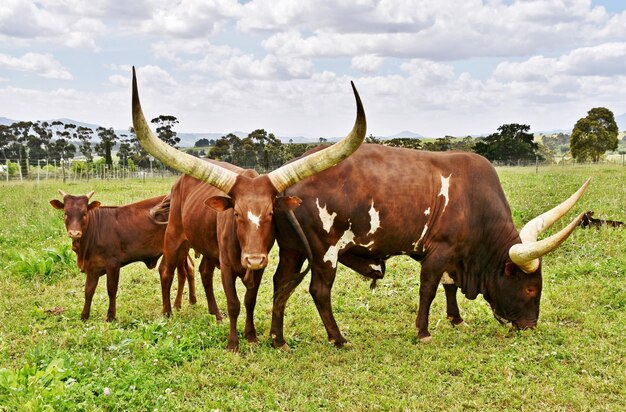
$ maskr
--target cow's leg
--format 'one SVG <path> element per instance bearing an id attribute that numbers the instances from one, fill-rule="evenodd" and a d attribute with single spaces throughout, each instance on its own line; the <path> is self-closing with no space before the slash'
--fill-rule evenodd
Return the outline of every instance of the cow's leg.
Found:
<path id="1" fill-rule="evenodd" d="M 119 277 L 120 272 L 120 268 L 119 264 L 114 264 L 107 267 L 106 271 L 107 273 L 107 289 L 109 300 L 109 305 L 107 313 L 106 321 L 109 322 L 115 320 L 116 314 L 116 297 L 118 289 Z"/>
<path id="2" fill-rule="evenodd" d="M 227 348 L 229 351 L 238 352 L 237 320 L 240 312 L 240 302 L 236 290 L 235 283 L 236 277 L 233 272 L 231 267 L 227 265 L 222 265 L 221 270 L 222 282 L 227 302 L 227 308 L 230 326 Z"/>
<path id="3" fill-rule="evenodd" d="M 454 284 L 443 284 L 444 289 L 446 298 L 447 316 L 448 320 L 454 325 L 458 325 L 464 322 L 460 315 L 460 313 L 457 301 L 457 293 L 458 287 Z"/>
<path id="4" fill-rule="evenodd" d="M 177 270 L 177 278 L 178 284 L 177 291 L 174 303 L 174 308 L 178 310 L 182 309 L 182 300 L 186 278 L 186 274 L 181 271 L 179 266 Z"/>
<path id="5" fill-rule="evenodd" d="M 182 306 L 182 301 L 184 289 L 185 281 L 189 284 L 189 298 L 190 304 L 195 304 L 197 300 L 196 296 L 195 281 L 193 262 L 187 252 L 182 251 L 178 254 L 180 258 L 177 267 L 177 277 L 178 283 L 177 292 L 174 305 L 176 309 L 180 310 Z"/>
<path id="6" fill-rule="evenodd" d="M 215 298 L 213 286 L 213 275 L 215 267 L 215 264 L 205 257 L 203 257 L 200 264 L 199 268 L 207 302 L 209 314 L 215 315 L 217 323 L 221 323 L 222 319 L 222 316 L 217 305 Z"/>
<path id="7" fill-rule="evenodd" d="M 326 264 L 322 265 L 313 264 L 312 269 L 311 283 L 309 289 L 325 327 L 327 332 L 329 342 L 333 343 L 337 347 L 341 347 L 348 342 L 342 335 L 332 312 L 331 297 L 331 292 L 336 273 L 336 268 L 328 268 Z"/>
<path id="8" fill-rule="evenodd" d="M 246 310 L 246 318 L 244 335 L 248 342 L 257 342 L 257 335 L 254 323 L 254 312 L 257 296 L 263 273 L 263 270 L 256 270 L 253 272 L 254 280 L 254 287 L 248 289 L 247 287 L 244 299 L 244 303 Z"/>
<path id="9" fill-rule="evenodd" d="M 98 275 L 91 274 L 87 273 L 86 278 L 85 287 L 84 291 L 85 295 L 84 304 L 83 310 L 81 314 L 81 319 L 85 320 L 89 319 L 91 306 L 94 293 L 98 283 L 99 277 Z"/>
<path id="10" fill-rule="evenodd" d="M 175 271 L 179 258 L 180 251 L 184 246 L 181 241 L 169 237 L 166 232 L 164 247 L 163 257 L 159 266 L 159 270 L 162 295 L 163 315 L 170 317 L 172 312 L 170 293 Z"/>
<path id="11" fill-rule="evenodd" d="M 441 275 L 437 276 L 433 275 L 433 272 L 424 264 L 421 271 L 420 280 L 419 302 L 417 319 L 416 320 L 416 325 L 418 337 L 421 341 L 426 342 L 431 340 L 431 336 L 428 330 L 429 313 L 432 302 L 434 300 Z"/>
<path id="12" fill-rule="evenodd" d="M 186 276 L 189 287 L 189 303 L 193 305 L 197 303 L 197 299 L 195 277 L 195 267 L 193 261 L 189 255 L 187 255 L 184 263 L 185 271 Z"/>
<path id="13" fill-rule="evenodd" d="M 301 282 L 305 275 L 300 273 L 301 268 L 305 258 L 298 252 L 280 247 L 279 257 L 280 255 L 279 263 L 273 278 L 274 292 L 273 300 L 272 319 L 270 331 L 273 347 L 287 349 L 288 347 L 284 338 L 284 312 L 287 301 L 295 289 Z"/>

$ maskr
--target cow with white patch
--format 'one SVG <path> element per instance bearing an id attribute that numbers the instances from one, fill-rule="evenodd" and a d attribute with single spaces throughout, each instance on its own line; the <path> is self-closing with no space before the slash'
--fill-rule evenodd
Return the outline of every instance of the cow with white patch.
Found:
<path id="1" fill-rule="evenodd" d="M 140 105 L 136 78 L 133 68 L 133 92 L 132 96 L 133 122 L 138 139 L 146 150 L 167 165 L 185 174 L 175 185 L 172 191 L 170 219 L 165 237 L 163 264 L 160 269 L 164 314 L 171 314 L 169 289 L 172 283 L 176 258 L 187 243 L 196 249 L 196 243 L 205 242 L 206 250 L 201 252 L 206 258 L 209 253 L 217 256 L 212 262 L 204 261 L 208 265 L 219 263 L 227 300 L 230 329 L 227 349 L 238 351 L 238 340 L 236 323 L 240 308 L 235 288 L 235 278 L 243 273 L 243 281 L 248 289 L 245 302 L 250 322 L 246 321 L 245 337 L 250 341 L 256 341 L 256 332 L 251 322 L 254 303 L 262 272 L 268 263 L 270 250 L 275 238 L 273 220 L 275 207 L 297 208 L 301 200 L 297 197 L 279 196 L 285 189 L 301 180 L 332 167 L 351 155 L 362 143 L 366 133 L 366 122 L 365 113 L 356 89 L 352 86 L 357 107 L 356 120 L 349 134 L 332 146 L 283 166 L 267 174 L 260 175 L 252 170 L 245 170 L 225 163 L 202 160 L 173 148 L 157 138 L 147 122 Z M 203 285 L 206 277 L 203 270 Z"/>
<path id="2" fill-rule="evenodd" d="M 340 347 L 346 342 L 333 316 L 331 305 L 331 293 L 338 261 L 364 275 L 375 278 L 383 277 L 385 259 L 395 255 L 408 255 L 421 263 L 419 308 L 416 323 L 418 338 L 429 341 L 428 314 L 440 280 L 445 286 L 448 318 L 455 324 L 463 322 L 455 299 L 458 287 L 471 300 L 481 293 L 490 304 L 496 317 L 519 328 L 533 328 L 537 323 L 542 284 L 541 256 L 556 248 L 575 228 L 582 215 L 575 218 L 566 228 L 546 239 L 537 242 L 537 236 L 567 212 L 582 194 L 588 182 L 564 203 L 534 219 L 518 232 L 513 223 L 511 212 L 495 170 L 487 160 L 475 154 L 463 152 L 430 152 L 363 144 L 352 156 L 336 166 L 300 182 L 285 190 L 285 195 L 304 199 L 300 207 L 291 211 L 282 211 L 275 216 L 281 260 L 274 276 L 274 302 L 271 332 L 274 347 L 284 347 L 283 322 L 286 301 L 304 276 L 297 274 L 307 255 L 304 244 L 310 245 L 312 274 L 310 290 L 331 342 Z M 304 236 L 297 236 L 290 213 L 294 214 Z"/>

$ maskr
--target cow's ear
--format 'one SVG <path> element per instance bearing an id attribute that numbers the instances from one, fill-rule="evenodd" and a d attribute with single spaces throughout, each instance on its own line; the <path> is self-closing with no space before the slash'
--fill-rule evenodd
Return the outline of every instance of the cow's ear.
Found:
<path id="1" fill-rule="evenodd" d="M 52 199 L 51 201 L 50 199 L 50 204 L 51 204 L 53 208 L 61 210 L 65 209 L 64 208 L 64 203 L 56 199 Z"/>
<path id="2" fill-rule="evenodd" d="M 300 206 L 302 201 L 299 197 L 295 196 L 280 196 L 275 199 L 274 205 L 275 204 L 275 209 L 284 211 L 289 210 L 293 210 Z"/>
<path id="3" fill-rule="evenodd" d="M 515 274 L 517 271 L 518 270 L 518 266 L 514 263 L 510 261 L 507 261 L 505 265 L 505 273 L 507 276 L 511 276 Z"/>
<path id="4" fill-rule="evenodd" d="M 88 210 L 92 210 L 100 206 L 101 204 L 102 203 L 98 201 L 94 201 L 88 204 Z"/>
<path id="5" fill-rule="evenodd" d="M 231 197 L 221 196 L 213 196 L 206 200 L 205 204 L 213 209 L 218 212 L 221 212 L 233 207 L 233 203 Z"/>

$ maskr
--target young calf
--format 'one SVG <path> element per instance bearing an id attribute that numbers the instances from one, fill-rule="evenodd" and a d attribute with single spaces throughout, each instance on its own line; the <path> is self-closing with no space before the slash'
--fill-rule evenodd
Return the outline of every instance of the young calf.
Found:
<path id="1" fill-rule="evenodd" d="M 99 201 L 88 202 L 95 192 L 84 195 L 74 196 L 58 190 L 64 201 L 53 199 L 49 202 L 54 208 L 64 211 L 64 221 L 68 236 L 72 239 L 72 250 L 76 253 L 78 268 L 86 274 L 84 307 L 80 318 L 86 321 L 89 317 L 92 299 L 100 276 L 106 273 L 109 304 L 106 320 L 111 322 L 116 317 L 116 297 L 118 286 L 120 268 L 132 262 L 143 261 L 149 269 L 154 268 L 163 251 L 163 241 L 169 213 L 169 198 L 160 196 L 123 206 L 101 206 Z M 193 262 L 185 252 L 178 261 L 178 293 L 175 305 L 180 308 L 185 278 L 189 281 L 189 299 L 192 304 L 196 302 Z M 214 300 L 214 296 L 206 298 Z"/>

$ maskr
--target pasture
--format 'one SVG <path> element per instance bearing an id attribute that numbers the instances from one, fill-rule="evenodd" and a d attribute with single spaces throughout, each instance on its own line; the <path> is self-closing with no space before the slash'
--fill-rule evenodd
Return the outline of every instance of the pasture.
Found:
<path id="1" fill-rule="evenodd" d="M 77 182 L 62 186 L 62 181 L 1 185 L 0 190 L 0 411 L 5 410 L 408 410 L 517 410 L 610 411 L 626 409 L 626 229 L 576 230 L 563 246 L 544 258 L 544 285 L 539 326 L 532 331 L 512 331 L 496 322 L 482 296 L 471 302 L 459 294 L 459 306 L 467 325 L 452 327 L 446 319 L 443 289 L 439 290 L 430 313 L 432 342 L 418 343 L 415 328 L 419 283 L 419 264 L 401 256 L 387 261 L 387 273 L 373 293 L 362 277 L 340 265 L 333 292 L 334 312 L 342 332 L 352 345 L 342 350 L 327 343 L 325 331 L 308 291 L 308 275 L 291 297 L 286 310 L 285 333 L 291 352 L 272 349 L 269 336 L 272 301 L 272 277 L 278 257 L 275 245 L 260 290 L 255 319 L 260 338 L 258 345 L 249 345 L 243 338 L 243 315 L 239 324 L 241 345 L 239 355 L 225 351 L 229 323 L 218 324 L 208 314 L 204 292 L 197 275 L 198 303 L 191 307 L 188 302 L 168 320 L 161 316 L 161 296 L 158 272 L 137 262 L 122 269 L 117 302 L 117 322 L 104 323 L 108 301 L 105 278 L 100 278 L 89 321 L 81 322 L 84 276 L 78 271 L 60 213 L 48 204 L 59 188 L 76 195 L 95 190 L 94 198 L 106 205 L 123 204 L 168 192 L 174 179 Z M 594 178 L 582 199 L 554 229 L 562 228 L 575 214 L 592 209 L 597 217 L 626 221 L 626 167 L 608 166 L 553 167 L 497 169 L 518 226 L 564 200 L 590 176 Z M 218 271 L 213 280 L 220 309 L 225 315 L 226 305 Z M 238 282 L 240 299 L 245 288 Z"/>

